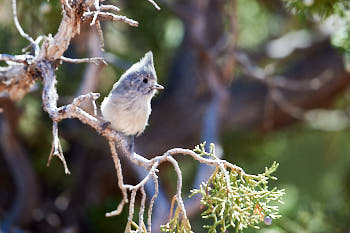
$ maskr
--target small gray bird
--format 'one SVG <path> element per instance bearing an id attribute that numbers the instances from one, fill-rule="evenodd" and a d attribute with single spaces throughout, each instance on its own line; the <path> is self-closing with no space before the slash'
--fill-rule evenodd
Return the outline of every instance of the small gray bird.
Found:
<path id="1" fill-rule="evenodd" d="M 151 99 L 156 94 L 157 90 L 164 89 L 164 87 L 158 84 L 153 61 L 153 54 L 149 50 L 141 60 L 130 67 L 113 86 L 112 90 L 102 103 L 101 107 L 101 111 L 104 119 L 110 123 L 112 128 L 129 136 L 137 135 L 138 136 L 143 132 L 148 123 L 148 120 L 151 113 Z"/>

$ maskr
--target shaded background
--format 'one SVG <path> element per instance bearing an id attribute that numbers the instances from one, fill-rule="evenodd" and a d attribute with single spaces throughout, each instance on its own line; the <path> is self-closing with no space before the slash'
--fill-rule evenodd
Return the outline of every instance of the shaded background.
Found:
<path id="1" fill-rule="evenodd" d="M 349 76 L 346 72 L 345 52 L 331 45 L 329 35 L 333 26 L 308 20 L 304 17 L 291 15 L 279 0 L 239 0 L 235 1 L 207 0 L 159 1 L 162 11 L 156 11 L 146 0 L 117 1 L 124 14 L 141 22 L 137 29 L 121 23 L 106 22 L 103 26 L 106 53 L 100 53 L 97 33 L 87 26 L 82 29 L 82 33 L 73 40 L 65 56 L 77 58 L 104 55 L 109 63 L 107 67 L 84 64 L 63 64 L 57 71 L 59 104 L 65 104 L 81 92 L 96 91 L 105 96 L 126 68 L 149 50 L 153 51 L 159 82 L 167 88 L 154 99 L 150 125 L 142 136 L 136 139 L 136 150 L 151 157 L 174 147 L 192 148 L 203 140 L 212 141 L 222 146 L 225 159 L 244 168 L 247 173 L 260 173 L 275 160 L 281 164 L 276 174 L 279 180 L 273 184 L 286 189 L 285 205 L 281 207 L 282 218 L 259 230 L 248 230 L 244 232 L 350 232 L 350 206 L 349 107 Z M 55 157 L 49 169 L 46 164 L 51 145 L 51 121 L 41 107 L 41 88 L 39 84 L 32 92 L 16 103 L 1 97 L 0 104 L 4 111 L 0 116 L 1 141 L 0 154 L 0 218 L 4 231 L 15 228 L 20 232 L 123 232 L 126 223 L 127 209 L 120 217 L 104 218 L 105 212 L 113 210 L 120 199 L 116 176 L 107 143 L 91 129 L 74 120 L 66 120 L 60 124 L 60 138 L 72 175 L 66 176 L 59 160 Z M 59 1 L 18 0 L 18 15 L 24 30 L 35 38 L 42 34 L 56 33 L 61 17 Z M 10 1 L 0 0 L 0 53 L 19 54 L 28 43 L 16 32 L 11 13 Z M 196 161 L 184 159 L 180 164 L 184 177 L 184 195 L 188 194 L 198 170 Z M 160 177 L 165 197 L 171 198 L 175 191 L 174 171 L 163 164 Z M 123 166 L 126 183 L 136 183 L 140 174 L 125 160 Z M 247 72 L 242 65 L 248 56 L 248 62 L 257 64 L 262 70 L 253 67 L 263 81 Z M 191 221 L 194 232 L 206 232 L 200 227 L 203 223 L 198 214 L 192 214 Z M 277 88 L 265 80 L 271 81 L 290 80 Z"/>

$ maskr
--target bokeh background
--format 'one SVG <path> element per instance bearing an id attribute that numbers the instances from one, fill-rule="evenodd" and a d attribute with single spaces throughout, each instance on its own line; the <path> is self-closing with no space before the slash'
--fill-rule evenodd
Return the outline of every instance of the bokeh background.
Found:
<path id="1" fill-rule="evenodd" d="M 139 27 L 134 28 L 120 22 L 106 22 L 102 24 L 105 41 L 105 52 L 100 52 L 97 32 L 86 24 L 82 29 L 81 35 L 74 38 L 65 56 L 75 58 L 105 55 L 109 64 L 105 67 L 86 64 L 64 64 L 57 69 L 59 104 L 67 104 L 78 94 L 89 90 L 102 93 L 100 103 L 123 72 L 149 50 L 153 51 L 159 82 L 167 88 L 154 99 L 150 124 L 145 133 L 136 140 L 136 150 L 150 157 L 174 147 L 192 148 L 202 141 L 214 142 L 221 146 L 224 159 L 240 166 L 248 173 L 259 173 L 276 161 L 281 164 L 276 173 L 278 180 L 270 185 L 286 189 L 285 205 L 281 206 L 282 217 L 270 226 L 261 225 L 261 230 L 249 229 L 243 232 L 286 233 L 350 232 L 350 175 L 349 90 L 350 76 L 347 72 L 347 51 L 338 47 L 340 38 L 333 35 L 339 28 L 336 20 L 328 20 L 297 14 L 280 0 L 209 0 L 157 1 L 162 9 L 158 12 L 146 0 L 108 1 L 119 6 L 123 14 L 140 22 Z M 0 103 L 4 110 L 0 115 L 1 144 L 0 149 L 0 220 L 4 233 L 13 228 L 18 232 L 92 232 L 96 233 L 123 232 L 126 223 L 127 209 L 119 217 L 105 218 L 105 213 L 116 208 L 121 196 L 107 143 L 97 133 L 75 120 L 66 120 L 60 124 L 59 133 L 65 155 L 72 174 L 67 177 L 59 160 L 55 157 L 50 167 L 45 167 L 51 146 L 51 120 L 41 107 L 41 87 L 38 81 L 37 86 L 21 100 L 14 103 L 2 97 Z M 34 38 L 56 32 L 61 19 L 60 2 L 55 0 L 17 0 L 19 19 L 25 31 Z M 19 54 L 27 44 L 15 28 L 11 11 L 11 0 L 0 0 L 0 53 Z M 200 176 L 197 163 L 189 159 L 179 159 L 184 176 L 184 197 L 197 181 L 193 177 Z M 174 194 L 176 183 L 172 168 L 164 164 L 160 175 L 164 198 L 170 198 Z M 124 159 L 123 165 L 126 182 L 135 184 L 141 175 Z M 198 212 L 190 217 L 194 232 L 206 232 Z M 15 148 L 16 153 L 8 153 L 9 145 Z"/>

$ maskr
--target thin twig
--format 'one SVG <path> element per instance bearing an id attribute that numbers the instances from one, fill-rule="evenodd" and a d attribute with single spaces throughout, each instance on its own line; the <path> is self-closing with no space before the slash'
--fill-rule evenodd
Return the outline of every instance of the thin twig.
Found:
<path id="1" fill-rule="evenodd" d="M 96 24 L 96 29 L 98 34 L 100 45 L 101 52 L 102 51 L 104 51 L 104 39 L 102 30 L 100 21 L 97 21 Z"/>
<path id="2" fill-rule="evenodd" d="M 139 226 L 138 233 L 142 233 L 142 231 L 144 224 L 143 218 L 144 218 L 145 203 L 146 199 L 146 195 L 145 190 L 143 185 L 141 188 L 141 192 L 142 196 L 140 208 L 139 213 Z"/>
<path id="3" fill-rule="evenodd" d="M 155 1 L 151 0 L 146 0 L 149 2 L 158 10 L 162 9 L 159 7 Z"/>
<path id="4" fill-rule="evenodd" d="M 27 64 L 29 59 L 30 60 L 34 58 L 34 57 L 30 55 L 12 55 L 4 54 L 0 54 L 0 61 L 9 61 L 19 63 Z"/>
<path id="5" fill-rule="evenodd" d="M 169 162 L 171 162 L 176 172 L 178 177 L 177 182 L 177 199 L 178 205 L 179 205 L 184 218 L 187 219 L 187 216 L 181 192 L 182 192 L 182 175 L 181 171 L 177 162 L 173 157 L 169 157 Z"/>
<path id="6" fill-rule="evenodd" d="M 169 213 L 168 221 L 171 221 L 173 214 L 175 205 L 175 201 L 178 199 L 176 197 L 178 196 L 174 195 L 171 202 L 171 205 Z"/>
<path id="7" fill-rule="evenodd" d="M 63 154 L 63 152 L 58 136 L 58 124 L 55 120 L 53 123 L 52 136 L 53 134 L 53 141 L 51 150 L 47 164 L 47 166 L 50 166 L 50 164 L 52 157 L 56 155 L 62 162 L 64 166 L 64 169 L 66 174 L 71 174 L 69 170 Z"/>
<path id="8" fill-rule="evenodd" d="M 92 102 L 94 116 L 96 117 L 98 113 L 97 112 L 97 106 L 95 100 L 91 99 L 91 104 Z"/>
<path id="9" fill-rule="evenodd" d="M 25 33 L 20 24 L 17 16 L 17 11 L 16 0 L 12 0 L 12 8 L 13 14 L 15 25 L 17 29 L 21 36 L 28 40 L 28 41 L 32 43 L 30 44 L 35 44 L 35 42 L 32 37 L 31 37 L 26 33 Z"/>
<path id="10" fill-rule="evenodd" d="M 155 200 L 157 197 L 159 192 L 158 181 L 156 174 L 154 174 L 152 175 L 155 187 L 155 192 L 150 202 L 150 204 L 148 210 L 148 233 L 151 233 L 152 225 L 151 227 L 152 221 L 152 213 L 153 207 Z"/>
<path id="11" fill-rule="evenodd" d="M 134 211 L 135 198 L 137 193 L 137 190 L 133 190 L 131 193 L 129 208 L 129 212 L 128 221 L 125 231 L 125 233 L 129 233 L 131 231 L 131 227 L 133 219 Z"/>
<path id="12" fill-rule="evenodd" d="M 113 5 L 100 5 L 100 10 L 111 10 L 119 12 L 120 10 L 121 9 Z"/>
<path id="13" fill-rule="evenodd" d="M 94 3 L 95 8 L 96 10 L 93 16 L 93 18 L 90 24 L 90 26 L 94 25 L 97 19 L 97 17 L 100 12 L 100 7 L 99 2 L 100 2 L 99 0 L 95 0 Z"/>
<path id="14" fill-rule="evenodd" d="M 95 14 L 97 14 L 98 21 L 99 20 L 105 20 L 118 21 L 126 23 L 130 25 L 131 26 L 138 26 L 138 22 L 125 16 L 118 15 L 111 13 L 107 12 L 91 11 L 89 12 L 85 12 L 83 16 L 87 18 L 95 17 Z"/>
<path id="15" fill-rule="evenodd" d="M 105 214 L 106 217 L 110 217 L 120 215 L 122 211 L 125 204 L 124 198 L 119 204 L 116 210 L 114 210 Z"/>
<path id="16" fill-rule="evenodd" d="M 97 65 L 98 65 L 98 62 L 105 64 L 107 64 L 105 60 L 103 60 L 105 59 L 101 57 L 87 58 L 83 58 L 75 59 L 69 58 L 62 56 L 61 55 L 60 60 L 68 63 L 84 63 L 91 62 Z"/>
<path id="17" fill-rule="evenodd" d="M 208 159 L 201 156 L 197 154 L 193 151 L 188 149 L 178 148 L 174 148 L 169 150 L 163 155 L 162 156 L 158 156 L 152 159 L 151 162 L 152 163 L 156 160 L 158 160 L 163 157 L 168 155 L 172 155 L 173 156 L 178 154 L 187 155 L 193 157 L 193 158 L 201 163 L 203 163 L 209 165 L 217 166 L 221 163 L 226 166 L 235 171 L 243 175 L 245 174 L 244 170 L 241 168 L 228 162 L 225 160 L 218 160 Z"/>
<path id="18" fill-rule="evenodd" d="M 65 0 L 65 4 L 68 8 L 68 9 L 72 10 L 72 9 L 69 3 L 70 0 Z"/>
<path id="19" fill-rule="evenodd" d="M 126 189 L 124 188 L 124 184 L 123 179 L 122 170 L 120 162 L 120 160 L 118 157 L 117 152 L 115 146 L 116 148 L 115 142 L 111 140 L 109 142 L 111 153 L 112 151 L 112 157 L 114 162 L 115 168 L 117 172 L 118 182 L 120 188 L 122 192 L 123 197 L 123 201 L 124 199 L 126 203 L 128 202 Z"/>

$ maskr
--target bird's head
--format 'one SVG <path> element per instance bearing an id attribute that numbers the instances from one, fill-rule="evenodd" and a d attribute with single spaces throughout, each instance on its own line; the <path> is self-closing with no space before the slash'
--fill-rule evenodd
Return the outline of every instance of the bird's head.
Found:
<path id="1" fill-rule="evenodd" d="M 123 93 L 129 93 L 134 95 L 153 96 L 156 92 L 158 90 L 164 89 L 164 87 L 157 83 L 157 79 L 156 72 L 154 66 L 153 59 L 153 55 L 151 51 L 148 51 L 145 55 L 140 61 L 132 65 L 121 77 L 119 81 L 115 84 L 116 85 L 114 92 Z"/>

